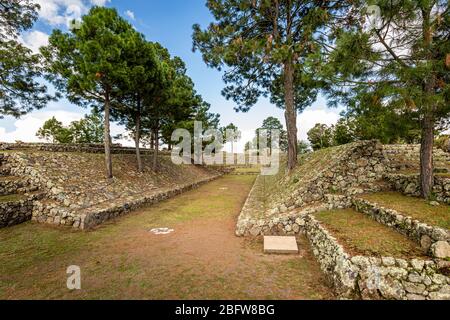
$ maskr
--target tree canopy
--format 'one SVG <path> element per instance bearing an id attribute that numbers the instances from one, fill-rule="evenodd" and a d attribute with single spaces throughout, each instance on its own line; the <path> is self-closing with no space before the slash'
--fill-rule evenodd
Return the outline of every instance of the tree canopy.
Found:
<path id="1" fill-rule="evenodd" d="M 95 103 L 104 110 L 104 133 L 106 176 L 110 179 L 113 175 L 110 148 L 111 141 L 110 132 L 110 108 L 117 108 L 122 106 L 120 102 L 128 87 L 129 75 L 136 71 L 128 53 L 139 51 L 135 48 L 143 40 L 143 36 L 135 31 L 127 21 L 120 17 L 115 9 L 99 7 L 93 7 L 87 15 L 83 16 L 81 24 L 77 27 L 66 33 L 56 29 L 52 33 L 49 39 L 49 45 L 41 50 L 46 60 L 46 65 L 48 72 L 47 78 L 55 85 L 58 90 L 65 93 L 69 101 L 83 106 Z"/>
<path id="2" fill-rule="evenodd" d="M 46 106 L 47 102 L 54 98 L 47 92 L 47 88 L 42 82 L 43 71 L 40 64 L 42 58 L 37 54 L 33 54 L 31 50 L 20 43 L 17 39 L 22 31 L 30 29 L 37 18 L 39 6 L 30 0 L 19 1 L 13 0 L 5 0 L 0 3 L 0 118 L 6 115 L 12 116 L 17 118 L 35 109 L 40 109 Z"/>
<path id="3" fill-rule="evenodd" d="M 220 70 L 225 69 L 223 79 L 226 85 L 222 92 L 227 99 L 232 99 L 237 103 L 236 110 L 246 111 L 257 102 L 259 97 L 270 95 L 272 102 L 285 109 L 285 116 L 288 139 L 288 169 L 291 170 L 295 167 L 297 159 L 297 135 L 296 114 L 315 100 L 318 82 L 314 79 L 314 70 L 309 58 L 317 50 L 314 34 L 328 19 L 328 12 L 339 6 L 339 2 L 279 0 L 275 1 L 255 0 L 207 0 L 207 6 L 216 20 L 203 31 L 199 25 L 194 25 L 194 50 L 200 50 L 207 65 Z"/>
<path id="4" fill-rule="evenodd" d="M 330 101 L 334 103 L 341 102 L 353 110 L 374 109 L 387 108 L 400 117 L 415 119 L 420 123 L 421 135 L 421 187 L 423 196 L 429 196 L 433 182 L 432 150 L 434 131 L 441 120 L 450 118 L 450 85 L 449 80 L 450 56 L 450 27 L 449 2 L 444 0 L 416 1 L 418 0 L 398 1 L 383 0 L 374 2 L 379 8 L 379 16 L 372 15 L 364 1 L 353 1 L 350 10 L 345 13 L 352 23 L 336 23 L 328 32 L 334 45 L 329 48 L 324 45 L 323 58 L 325 63 L 320 71 L 326 80 Z"/>

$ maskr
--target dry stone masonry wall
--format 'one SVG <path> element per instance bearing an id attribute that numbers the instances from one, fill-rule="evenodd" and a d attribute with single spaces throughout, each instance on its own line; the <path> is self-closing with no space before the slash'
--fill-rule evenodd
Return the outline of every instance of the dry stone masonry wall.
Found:
<path id="1" fill-rule="evenodd" d="M 14 225 L 19 224 L 32 219 L 32 214 L 36 200 L 40 199 L 43 196 L 39 194 L 33 194 L 25 196 L 19 197 L 13 200 L 0 203 L 0 228 L 6 227 Z"/>
<path id="2" fill-rule="evenodd" d="M 418 175 L 397 173 L 401 170 L 417 169 L 418 157 L 418 147 L 390 145 L 383 148 L 375 142 L 358 142 L 337 150 L 332 155 L 334 159 L 329 166 L 324 166 L 323 170 L 294 190 L 286 188 L 287 196 L 281 197 L 274 208 L 262 215 L 267 199 L 261 199 L 262 178 L 258 177 L 240 214 L 236 229 L 236 235 L 294 235 L 298 233 L 306 234 L 321 268 L 340 297 L 356 299 L 432 299 L 441 299 L 450 300 L 449 254 L 450 246 L 450 230 L 428 225 L 371 202 L 358 198 L 358 194 L 367 191 L 394 189 L 410 195 L 418 195 Z M 314 218 L 314 213 L 322 210 L 352 207 L 381 223 L 396 230 L 420 244 L 434 260 L 400 259 L 393 257 L 379 257 L 353 256 L 346 252 L 335 237 Z M 435 179 L 434 193 L 437 201 L 448 202 L 449 179 L 438 175 Z M 435 158 L 439 172 L 444 172 L 449 159 L 447 154 L 435 150 Z"/>
<path id="3" fill-rule="evenodd" d="M 420 157 L 420 145 L 416 144 L 394 144 L 390 145 L 383 145 L 383 152 L 384 156 L 387 160 L 390 167 L 394 170 L 415 169 L 419 169 Z M 433 156 L 434 166 L 439 169 L 450 169 L 450 153 L 434 147 Z"/>
<path id="4" fill-rule="evenodd" d="M 386 186 L 377 182 L 381 180 L 386 167 L 381 145 L 376 141 L 361 141 L 333 148 L 328 157 L 327 162 L 320 168 L 316 168 L 317 172 L 308 178 L 296 183 L 280 187 L 280 191 L 270 199 L 260 199 L 260 189 L 264 188 L 262 175 L 258 177 L 239 216 L 236 229 L 236 235 L 280 234 L 292 232 L 286 229 L 298 230 L 295 224 L 291 223 L 299 213 L 318 211 L 323 205 L 338 208 L 350 206 L 349 198 L 339 194 L 356 194 L 368 191 L 376 191 Z M 280 219 L 285 226 L 284 232 L 279 224 Z"/>
<path id="5" fill-rule="evenodd" d="M 379 257 L 353 256 L 349 255 L 333 236 L 311 215 L 304 216 L 306 234 L 313 249 L 314 254 L 318 261 L 322 270 L 330 281 L 340 297 L 353 299 L 357 298 L 364 299 L 398 299 L 421 300 L 429 299 L 434 300 L 450 300 L 450 277 L 443 274 L 442 269 L 448 270 L 448 264 L 444 261 L 438 261 L 414 259 L 397 259 L 393 257 Z"/>
<path id="6" fill-rule="evenodd" d="M 385 175 L 385 179 L 390 183 L 394 190 L 401 192 L 406 195 L 416 196 L 420 196 L 420 181 L 419 174 L 406 174 L 392 173 Z M 445 203 L 450 204 L 450 177 L 446 177 L 435 175 L 434 178 L 434 185 L 432 191 L 433 196 L 437 201 Z"/>
<path id="7" fill-rule="evenodd" d="M 68 143 L 69 144 L 49 143 L 29 143 L 19 142 L 17 143 L 0 143 L 0 150 L 35 150 L 39 151 L 60 152 L 70 152 L 93 153 L 104 153 L 104 148 L 103 144 L 87 143 L 74 144 Z M 111 154 L 135 154 L 135 148 L 129 147 L 124 147 L 119 144 L 112 144 L 111 149 Z M 142 154 L 153 154 L 153 150 L 144 148 L 141 148 L 140 150 Z M 160 150 L 158 153 L 161 155 L 165 155 L 170 156 L 171 153 L 165 150 Z"/>
<path id="8" fill-rule="evenodd" d="M 323 200 L 326 194 L 332 193 L 351 194 L 360 193 L 364 191 L 376 191 L 380 188 L 375 182 L 382 180 L 386 167 L 386 162 L 382 152 L 382 145 L 376 141 L 360 141 L 337 147 L 331 148 L 329 153 L 323 156 L 329 159 L 324 159 L 325 163 L 314 169 L 318 171 L 309 179 L 303 180 L 291 189 L 289 185 L 286 188 L 286 193 L 277 194 L 270 205 L 269 214 L 276 214 L 285 212 L 292 209 Z"/>
<path id="9" fill-rule="evenodd" d="M 134 155 L 123 154 L 113 157 L 116 177 L 111 180 L 105 179 L 101 170 L 103 161 L 102 155 L 37 151 L 33 149 L 22 151 L 8 151 L 7 156 L 7 164 L 2 169 L 15 176 L 19 177 L 45 194 L 45 198 L 37 199 L 33 202 L 32 219 L 37 222 L 68 226 L 78 229 L 86 229 L 127 212 L 143 204 L 157 202 L 216 178 L 222 175 L 220 168 L 208 168 L 200 166 L 174 166 L 169 159 L 160 158 L 160 171 L 156 173 L 150 170 L 143 173 L 137 173 L 133 164 Z M 147 155 L 146 160 L 152 158 Z"/>
<path id="10" fill-rule="evenodd" d="M 443 228 L 428 225 L 412 218 L 401 214 L 395 210 L 382 207 L 377 204 L 364 199 L 353 197 L 352 202 L 356 210 L 369 216 L 380 223 L 392 228 L 405 235 L 419 244 L 432 255 L 437 258 L 441 258 L 443 259 L 450 258 L 450 231 Z"/>
<path id="11" fill-rule="evenodd" d="M 38 188 L 32 185 L 29 179 L 12 175 L 11 169 L 7 164 L 9 156 L 5 154 L 0 154 L 0 228 L 11 226 L 24 222 L 31 219 L 35 202 L 43 196 L 41 193 L 36 192 Z"/>

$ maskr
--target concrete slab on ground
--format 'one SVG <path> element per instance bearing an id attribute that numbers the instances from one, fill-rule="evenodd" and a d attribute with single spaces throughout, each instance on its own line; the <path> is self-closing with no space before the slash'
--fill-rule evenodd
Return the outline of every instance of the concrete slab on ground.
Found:
<path id="1" fill-rule="evenodd" d="M 298 247 L 296 239 L 294 236 L 264 236 L 264 253 L 268 253 L 291 254 L 298 254 Z"/>

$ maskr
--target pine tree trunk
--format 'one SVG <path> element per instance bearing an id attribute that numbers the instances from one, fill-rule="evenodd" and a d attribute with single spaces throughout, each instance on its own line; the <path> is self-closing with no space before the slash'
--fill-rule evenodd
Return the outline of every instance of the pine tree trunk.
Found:
<path id="1" fill-rule="evenodd" d="M 422 124 L 421 144 L 420 151 L 420 174 L 421 194 L 424 198 L 428 198 L 431 194 L 432 189 L 434 180 L 433 175 L 433 150 L 434 134 L 433 130 L 434 128 L 434 123 L 433 118 L 428 115 L 425 115 Z"/>
<path id="2" fill-rule="evenodd" d="M 156 129 L 155 129 L 153 134 L 154 136 L 154 144 L 153 161 L 153 170 L 156 171 L 157 171 L 157 161 L 159 145 L 158 131 L 160 130 Z"/>
<path id="3" fill-rule="evenodd" d="M 143 171 L 142 162 L 140 151 L 140 145 L 139 147 L 140 141 L 140 123 L 141 119 L 140 108 L 140 103 L 138 100 L 138 109 L 136 115 L 136 119 L 135 138 L 135 143 L 137 162 L 137 168 L 138 172 L 142 172 Z"/>
<path id="4" fill-rule="evenodd" d="M 111 150 L 110 124 L 110 101 L 109 92 L 110 91 L 106 90 L 105 98 L 104 113 L 104 140 L 105 154 L 106 176 L 109 179 L 113 177 L 112 167 Z"/>
<path id="5" fill-rule="evenodd" d="M 420 175 L 421 195 L 425 198 L 429 198 L 431 194 L 434 182 L 433 171 L 433 157 L 434 127 L 434 116 L 433 118 L 434 110 L 433 105 L 425 106 L 424 116 L 422 122 L 421 146 L 420 149 Z M 424 48 L 428 50 L 427 59 L 431 61 L 433 57 L 431 53 L 432 38 L 431 7 L 422 8 L 422 16 L 423 20 L 422 24 L 423 30 Z M 435 82 L 435 74 L 430 74 L 430 76 L 425 79 L 425 85 L 424 89 L 426 96 L 431 96 L 434 94 Z"/>
<path id="6" fill-rule="evenodd" d="M 288 170 L 291 171 L 294 169 L 297 163 L 297 134 L 296 117 L 296 113 L 294 101 L 294 73 L 293 64 L 291 58 L 285 62 L 284 69 L 285 112 L 285 117 L 287 130 L 288 142 Z"/>
<path id="7" fill-rule="evenodd" d="M 154 147 L 154 136 L 152 131 L 150 134 L 150 147 L 153 151 Z"/>

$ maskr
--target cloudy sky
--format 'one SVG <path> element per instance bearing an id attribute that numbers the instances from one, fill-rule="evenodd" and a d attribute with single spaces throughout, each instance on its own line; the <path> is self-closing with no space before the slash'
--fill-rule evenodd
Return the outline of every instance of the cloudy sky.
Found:
<path id="1" fill-rule="evenodd" d="M 199 52 L 192 53 L 192 24 L 199 23 L 203 28 L 213 19 L 205 5 L 205 0 L 54 0 L 36 0 L 41 6 L 39 19 L 32 29 L 22 34 L 21 41 L 33 50 L 37 51 L 40 46 L 47 44 L 49 34 L 55 28 L 67 30 L 67 22 L 84 15 L 92 5 L 115 7 L 121 15 L 132 23 L 137 30 L 145 35 L 148 40 L 160 42 L 164 46 L 168 48 L 172 55 L 180 56 L 186 63 L 189 75 L 193 80 L 197 90 L 211 106 L 211 111 L 221 114 L 221 124 L 225 125 L 232 122 L 243 132 L 241 147 L 246 141 L 251 140 L 254 130 L 259 127 L 264 119 L 269 116 L 276 116 L 284 123 L 283 111 L 279 109 L 263 98 L 248 113 L 236 113 L 233 109 L 234 103 L 223 98 L 220 92 L 224 85 L 221 73 L 216 70 L 207 68 L 203 61 Z M 52 102 L 44 109 L 33 112 L 19 119 L 8 117 L 0 120 L 0 141 L 39 141 L 35 134 L 45 120 L 53 116 L 66 124 L 79 119 L 89 111 L 62 99 L 57 102 Z M 318 101 L 298 116 L 299 139 L 306 140 L 306 132 L 318 122 L 329 124 L 335 123 L 339 117 L 340 109 L 328 109 L 323 98 L 319 97 Z M 112 135 L 125 132 L 120 126 L 112 124 Z M 127 144 L 126 140 L 119 142 Z"/>

